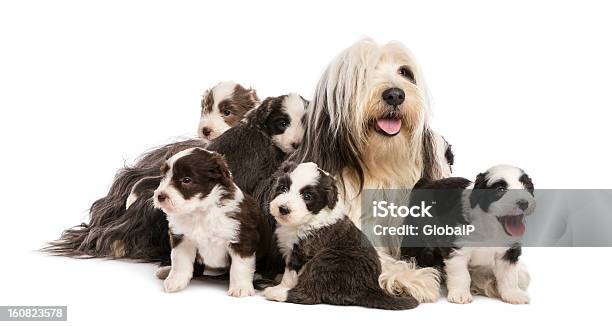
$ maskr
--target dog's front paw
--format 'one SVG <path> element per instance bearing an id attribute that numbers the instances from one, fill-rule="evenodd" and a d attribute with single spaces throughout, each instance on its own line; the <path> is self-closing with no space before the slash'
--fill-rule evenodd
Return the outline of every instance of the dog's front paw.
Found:
<path id="1" fill-rule="evenodd" d="M 277 286 L 266 288 L 263 292 L 263 296 L 268 300 L 270 300 L 280 302 L 285 302 L 287 298 L 287 292 L 290 290 L 287 288 L 279 285 Z"/>
<path id="2" fill-rule="evenodd" d="M 473 298 L 472 295 L 469 290 L 449 290 L 447 298 L 449 302 L 461 304 L 466 304 L 472 302 Z"/>
<path id="3" fill-rule="evenodd" d="M 528 293 L 522 290 L 518 289 L 517 290 L 513 290 L 504 292 L 502 292 L 501 297 L 503 301 L 508 303 L 515 304 L 528 304 L 530 300 Z"/>
<path id="4" fill-rule="evenodd" d="M 230 286 L 230 287 L 228 291 L 228 295 L 235 297 L 242 297 L 251 296 L 255 294 L 255 290 L 252 284 L 250 285 Z"/>
<path id="5" fill-rule="evenodd" d="M 163 283 L 164 285 L 164 290 L 169 293 L 172 293 L 180 291 L 186 288 L 190 281 L 190 277 L 174 276 L 171 275 L 165 279 Z"/>

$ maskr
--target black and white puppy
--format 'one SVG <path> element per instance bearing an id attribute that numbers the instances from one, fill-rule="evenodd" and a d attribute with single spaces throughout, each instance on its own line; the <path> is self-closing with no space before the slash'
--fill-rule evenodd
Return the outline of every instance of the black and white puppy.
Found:
<path id="1" fill-rule="evenodd" d="M 461 178 L 454 177 L 433 181 L 421 180 L 414 186 L 415 190 L 421 189 L 444 190 L 444 200 L 437 199 L 438 205 L 442 205 L 449 209 L 438 217 L 449 225 L 458 224 L 470 224 L 474 226 L 474 232 L 469 235 L 461 235 L 445 240 L 446 246 L 452 243 L 453 247 L 402 247 L 402 255 L 415 258 L 420 266 L 435 266 L 445 273 L 449 301 L 455 303 L 468 303 L 472 301 L 471 284 L 474 279 L 490 278 L 490 281 L 477 283 L 491 285 L 494 290 L 485 295 L 500 297 L 505 302 L 516 304 L 524 304 L 529 302 L 529 297 L 526 291 L 529 279 L 526 267 L 519 262 L 521 251 L 520 240 L 525 231 L 525 217 L 531 214 L 535 209 L 534 187 L 531 179 L 522 169 L 506 165 L 499 165 L 479 174 L 474 182 Z M 411 202 L 419 202 L 414 199 L 418 191 L 411 196 Z M 444 201 L 457 203 L 439 203 Z"/>
<path id="2" fill-rule="evenodd" d="M 248 89 L 232 81 L 224 81 L 205 91 L 201 103 L 201 115 L 197 131 L 199 138 L 210 142 L 238 123 L 245 116 L 247 112 L 256 107 L 260 102 L 255 90 L 250 88 Z"/>
<path id="3" fill-rule="evenodd" d="M 262 294 L 269 300 L 302 304 L 313 304 L 324 303 L 336 305 L 352 305 L 393 310 L 411 309 L 419 304 L 413 297 L 396 297 L 385 292 L 379 285 L 378 280 L 381 273 L 381 264 L 376 251 L 369 242 L 364 234 L 352 223 L 338 199 L 338 192 L 335 179 L 326 172 L 318 168 L 314 162 L 298 164 L 284 164 L 283 169 L 284 173 L 276 180 L 275 195 L 270 204 L 270 211 L 277 223 L 275 234 L 286 264 L 281 283 L 277 286 L 266 288 Z"/>
<path id="4" fill-rule="evenodd" d="M 62 235 L 59 240 L 52 242 L 46 250 L 60 255 L 75 256 L 126 258 L 150 262 L 170 263 L 170 248 L 168 244 L 168 224 L 162 211 L 154 208 L 152 194 L 159 179 L 159 167 L 172 155 L 182 150 L 193 147 L 206 147 L 205 141 L 198 139 L 194 139 L 166 145 L 146 153 L 134 166 L 125 168 L 118 173 L 107 195 L 93 204 L 90 213 L 90 222 L 67 230 Z M 208 149 L 223 154 L 233 175 L 234 181 L 243 192 L 250 195 L 259 182 L 273 174 L 285 159 L 287 153 L 292 151 L 301 142 L 304 132 L 304 118 L 307 112 L 308 102 L 295 93 L 265 100 L 236 125 L 210 143 Z M 140 183 L 144 177 L 154 177 Z"/>
<path id="5" fill-rule="evenodd" d="M 201 148 L 191 148 L 180 152 L 168 159 L 162 167 L 163 179 L 154 194 L 154 205 L 166 213 L 170 231 L 172 267 L 164 283 L 165 292 L 175 292 L 184 289 L 192 278 L 195 261 L 213 269 L 229 268 L 230 282 L 228 294 L 237 297 L 254 295 L 253 278 L 256 267 L 256 256 L 265 256 L 266 248 L 260 240 L 272 238 L 269 224 L 264 220 L 254 199 L 242 192 L 233 181 L 228 167 L 220 154 Z"/>

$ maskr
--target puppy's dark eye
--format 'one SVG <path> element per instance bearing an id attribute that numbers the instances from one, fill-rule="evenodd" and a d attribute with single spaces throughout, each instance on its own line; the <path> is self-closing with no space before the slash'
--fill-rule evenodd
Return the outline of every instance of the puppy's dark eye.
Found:
<path id="1" fill-rule="evenodd" d="M 227 117 L 227 116 L 231 115 L 231 111 L 226 109 L 226 110 L 223 111 L 223 115 Z"/>
<path id="2" fill-rule="evenodd" d="M 303 199 L 306 201 L 308 201 L 312 200 L 312 194 L 309 192 L 304 192 L 302 195 Z"/>
<path id="3" fill-rule="evenodd" d="M 185 184 L 189 184 L 192 183 L 192 179 L 188 177 L 185 177 L 181 179 L 181 183 L 187 185 Z"/>
<path id="4" fill-rule="evenodd" d="M 497 191 L 501 193 L 502 192 L 506 192 L 507 190 L 507 188 L 503 186 L 499 186 L 498 188 L 497 186 Z"/>
<path id="5" fill-rule="evenodd" d="M 279 120 L 277 123 L 278 127 L 284 129 L 288 127 L 289 126 L 289 122 L 285 120 Z"/>
<path id="6" fill-rule="evenodd" d="M 411 69 L 407 66 L 403 66 L 399 68 L 398 72 L 400 75 L 414 83 L 415 81 L 414 74 Z"/>

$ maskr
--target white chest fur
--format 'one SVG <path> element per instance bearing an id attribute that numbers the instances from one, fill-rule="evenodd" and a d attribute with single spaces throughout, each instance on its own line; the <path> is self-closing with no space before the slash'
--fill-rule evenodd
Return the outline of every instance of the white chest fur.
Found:
<path id="1" fill-rule="evenodd" d="M 202 261 L 206 266 L 214 268 L 223 268 L 229 266 L 229 254 L 228 252 L 230 244 L 237 242 L 240 225 L 238 221 L 227 216 L 227 212 L 221 208 L 212 208 L 204 212 L 197 212 L 192 214 L 173 217 L 168 216 L 169 225 L 172 233 L 181 235 L 195 244 Z"/>

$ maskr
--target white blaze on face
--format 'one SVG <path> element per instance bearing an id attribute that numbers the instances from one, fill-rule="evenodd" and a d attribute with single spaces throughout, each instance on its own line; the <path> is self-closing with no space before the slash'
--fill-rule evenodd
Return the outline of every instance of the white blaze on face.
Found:
<path id="1" fill-rule="evenodd" d="M 315 163 L 310 162 L 298 165 L 290 174 L 291 184 L 287 192 L 278 195 L 270 204 L 270 211 L 281 225 L 298 226 L 307 223 L 312 216 L 312 214 L 308 209 L 302 197 L 301 191 L 304 187 L 317 185 L 320 177 L 318 167 Z M 284 206 L 290 210 L 290 214 L 282 217 L 278 208 Z"/>
<path id="2" fill-rule="evenodd" d="M 191 148 L 178 152 L 166 161 L 169 168 L 153 195 L 154 202 L 154 206 L 162 210 L 167 214 L 181 213 L 187 209 L 188 200 L 185 200 L 182 195 L 172 184 L 173 167 L 175 162 L 181 158 L 191 154 L 195 148 Z M 163 202 L 158 201 L 158 196 L 163 193 L 168 198 Z"/>
<path id="3" fill-rule="evenodd" d="M 237 84 L 231 81 L 223 82 L 218 84 L 209 91 L 205 91 L 204 98 L 205 98 L 212 92 L 213 103 L 210 111 L 203 109 L 200 121 L 198 127 L 198 136 L 203 139 L 208 140 L 212 140 L 222 134 L 230 128 L 232 127 L 224 120 L 224 116 L 218 106 L 220 102 L 231 97 L 232 97 L 234 91 Z M 210 134 L 205 136 L 202 129 L 206 128 L 210 130 Z"/>
<path id="4" fill-rule="evenodd" d="M 290 125 L 283 133 L 272 137 L 275 144 L 287 154 L 292 153 L 295 149 L 294 145 L 299 145 L 302 141 L 305 131 L 302 121 L 303 116 L 306 112 L 306 104 L 300 95 L 294 93 L 290 93 L 283 99 L 283 108 L 289 116 L 290 120 Z"/>

